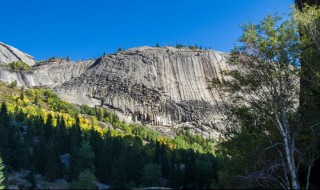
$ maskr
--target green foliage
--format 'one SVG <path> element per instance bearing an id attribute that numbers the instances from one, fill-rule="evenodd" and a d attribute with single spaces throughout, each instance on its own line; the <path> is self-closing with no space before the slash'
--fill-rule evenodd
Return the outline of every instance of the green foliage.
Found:
<path id="1" fill-rule="evenodd" d="M 54 145 L 52 140 L 50 140 L 47 146 L 46 153 L 47 151 L 47 155 L 45 169 L 46 176 L 49 181 L 53 181 L 58 178 L 61 177 L 61 168 L 59 165 L 59 156 L 57 151 L 55 145 Z"/>
<path id="2" fill-rule="evenodd" d="M 195 50 L 200 48 L 195 44 L 194 46 L 190 45 L 189 44 L 189 49 Z"/>
<path id="3" fill-rule="evenodd" d="M 307 176 L 304 189 L 312 188 L 312 185 L 316 185 L 319 189 L 319 182 L 316 180 L 311 180 L 314 178 L 308 169 L 312 167 L 319 167 L 315 160 L 319 158 L 320 152 L 319 146 L 320 142 L 319 140 L 320 130 L 319 126 L 320 120 L 319 114 L 320 112 L 320 98 L 319 94 L 320 90 L 320 67 L 319 63 L 320 55 L 320 11 L 318 1 L 306 1 L 306 3 L 302 6 L 300 10 L 295 10 L 293 17 L 299 28 L 301 44 L 301 52 L 300 61 L 301 67 L 300 90 L 299 115 L 298 119 L 302 128 L 301 134 L 297 138 L 297 144 L 300 150 L 306 150 L 305 153 L 300 156 L 303 163 L 300 171 L 305 171 L 299 176 Z M 304 181 L 302 181 L 303 186 Z"/>
<path id="4" fill-rule="evenodd" d="M 46 102 L 53 111 L 58 111 L 66 113 L 68 113 L 73 116 L 78 115 L 79 112 L 74 106 L 67 102 L 60 99 L 57 94 L 54 93 L 50 90 L 47 89 L 45 90 L 38 91 L 42 94 L 39 95 L 43 97 L 43 101 Z"/>
<path id="5" fill-rule="evenodd" d="M 211 162 L 206 160 L 196 160 L 192 167 L 193 171 L 195 171 L 194 175 L 196 183 L 195 184 L 199 187 L 197 188 L 201 189 L 204 187 L 209 187 L 212 182 L 214 179 L 213 173 L 214 174 L 213 170 L 209 170 L 214 168 Z"/>
<path id="6" fill-rule="evenodd" d="M 39 104 L 39 95 L 40 94 L 36 93 L 34 99 L 34 104 L 37 105 Z"/>
<path id="7" fill-rule="evenodd" d="M 84 104 L 80 106 L 80 112 L 81 114 L 96 115 L 95 109 L 90 107 L 87 105 Z"/>
<path id="8" fill-rule="evenodd" d="M 90 170 L 83 170 L 79 175 L 78 179 L 72 182 L 71 187 L 71 189 L 98 189 L 94 182 L 97 180 Z"/>
<path id="9" fill-rule="evenodd" d="M 306 4 L 303 8 L 302 11 L 298 10 L 295 10 L 293 16 L 294 20 L 296 21 L 299 27 L 300 33 L 306 34 L 301 37 L 302 42 L 301 45 L 305 48 L 308 46 L 315 46 L 318 52 L 320 51 L 320 29 L 316 26 L 320 26 L 320 11 L 318 7 L 316 6 L 310 6 Z"/>
<path id="10" fill-rule="evenodd" d="M 15 88 L 17 85 L 17 81 L 15 80 L 13 81 L 12 81 L 10 85 L 12 87 L 10 88 Z"/>
<path id="11" fill-rule="evenodd" d="M 142 170 L 142 174 L 141 180 L 142 186 L 149 187 L 155 186 L 158 187 L 160 186 L 161 171 L 161 167 L 159 165 L 155 164 L 148 164 L 144 166 Z"/>
<path id="12" fill-rule="evenodd" d="M 318 6 L 308 6 L 306 3 L 302 11 L 296 10 L 293 16 L 299 27 L 299 31 L 301 35 L 301 50 L 302 50 L 300 59 L 301 67 L 301 81 L 300 88 L 301 86 L 300 101 L 300 113 L 302 116 L 302 123 L 307 126 L 311 126 L 320 122 L 319 114 L 320 110 L 319 106 L 320 104 L 320 98 L 319 94 L 320 90 L 320 67 L 319 63 L 320 55 L 320 10 Z"/>
<path id="13" fill-rule="evenodd" d="M 80 169 L 80 168 L 84 170 L 84 169 L 88 169 L 92 170 L 94 169 L 93 164 L 93 160 L 95 157 L 94 153 L 90 144 L 88 143 L 90 142 L 82 142 L 82 143 L 78 151 L 78 157 L 77 155 L 78 163 L 78 169 Z"/>
<path id="14" fill-rule="evenodd" d="M 176 44 L 176 48 L 180 49 L 183 48 L 183 45 L 178 43 Z"/>
<path id="15" fill-rule="evenodd" d="M 174 138 L 173 140 L 177 146 L 177 147 L 186 149 L 190 148 L 194 150 L 202 153 L 205 152 L 209 152 L 213 153 L 214 149 L 213 141 L 210 139 L 205 139 L 200 135 L 199 134 L 195 135 L 190 134 L 188 131 L 184 131 L 182 130 L 178 132 L 178 133 Z"/>
<path id="16" fill-rule="evenodd" d="M 101 107 L 99 107 L 96 112 L 96 116 L 98 120 L 102 121 L 105 117 L 105 112 L 103 108 Z"/>
<path id="17" fill-rule="evenodd" d="M 229 175 L 236 175 L 249 176 L 234 183 L 230 180 L 232 177 L 225 179 L 231 182 L 237 187 L 242 188 L 256 188 L 262 186 L 266 188 L 299 188 L 299 184 L 297 176 L 298 171 L 296 163 L 297 148 L 294 137 L 299 136 L 300 129 L 298 127 L 295 120 L 297 111 L 297 99 L 299 92 L 298 86 L 299 71 L 300 45 L 298 29 L 295 23 L 290 19 L 283 21 L 279 16 L 268 16 L 257 25 L 251 23 L 243 25 L 243 35 L 239 38 L 240 46 L 235 47 L 231 53 L 230 60 L 230 64 L 237 68 L 227 73 L 229 79 L 217 80 L 213 82 L 214 86 L 218 89 L 221 97 L 226 98 L 220 108 L 229 124 L 228 135 L 226 139 L 220 143 L 217 150 L 231 162 L 226 162 L 224 167 Z M 268 170 L 278 164 L 286 166 L 279 168 Z M 268 177 L 260 179 L 257 173 Z M 274 178 L 282 180 L 275 182 Z M 247 179 L 252 181 L 245 181 Z"/>
<path id="18" fill-rule="evenodd" d="M 185 139 L 185 147 L 177 146 L 174 139 L 164 137 L 157 132 L 144 126 L 129 124 L 119 120 L 119 118 L 115 113 L 109 112 L 102 107 L 92 108 L 84 105 L 78 110 L 73 105 L 69 104 L 71 110 L 77 110 L 87 115 L 72 115 L 66 111 L 65 106 L 57 106 L 64 103 L 52 91 L 44 89 L 27 89 L 21 97 L 21 91 L 0 85 L 0 89 L 9 92 L 15 96 L 6 96 L 6 94 L 0 94 L 0 100 L 8 100 L 8 104 L 4 103 L 1 107 L 0 114 L 0 149 L 6 166 L 15 170 L 27 169 L 45 176 L 47 180 L 52 181 L 63 176 L 72 183 L 73 188 L 86 187 L 82 184 L 83 178 L 95 181 L 94 176 L 102 183 L 111 184 L 113 188 L 134 188 L 142 185 L 143 180 L 148 184 L 150 180 L 142 177 L 143 166 L 154 164 L 158 166 L 156 176 L 161 176 L 171 181 L 174 187 L 184 187 L 185 181 L 189 184 L 196 184 L 196 178 L 184 179 L 185 170 L 181 169 L 177 171 L 175 165 L 187 165 L 192 172 L 193 164 L 187 160 L 193 150 L 183 150 L 191 148 L 198 152 L 192 155 L 202 160 L 202 153 L 206 152 L 206 148 L 200 148 L 203 141 L 189 134 Z M 98 126 L 96 121 L 98 117 L 117 130 L 102 129 Z M 62 164 L 59 157 L 66 154 L 70 154 L 69 166 Z M 21 125 L 25 128 L 22 137 L 20 133 Z M 35 103 L 38 96 L 37 104 L 32 104 L 31 100 Z M 152 181 L 158 181 L 155 176 Z M 90 182 L 85 183 L 92 187 Z M 217 164 L 210 161 L 213 166 Z M 181 132 L 180 138 L 184 138 Z"/>
<path id="19" fill-rule="evenodd" d="M 14 62 L 12 62 L 7 65 L 7 67 L 8 67 L 13 70 L 28 71 L 30 68 L 30 66 L 22 61 L 18 60 L 20 61 Z"/>

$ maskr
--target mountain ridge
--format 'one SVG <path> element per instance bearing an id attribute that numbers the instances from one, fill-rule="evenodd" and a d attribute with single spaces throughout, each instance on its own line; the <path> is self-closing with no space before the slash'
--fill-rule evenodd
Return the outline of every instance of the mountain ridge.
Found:
<path id="1" fill-rule="evenodd" d="M 228 54 L 209 50 L 180 49 L 172 47 L 153 47 L 143 46 L 125 50 L 104 56 L 97 59 L 77 62 L 54 58 L 46 61 L 39 65 L 31 67 L 30 71 L 9 71 L 4 69 L 0 69 L 0 80 L 10 82 L 17 80 L 19 86 L 36 87 L 40 86 L 52 88 L 63 99 L 79 105 L 86 104 L 93 106 L 103 106 L 113 110 L 122 116 L 124 120 L 132 122 L 135 117 L 138 121 L 155 126 L 166 126 L 173 129 L 184 128 L 206 136 L 217 137 L 218 133 L 212 132 L 212 128 L 219 123 L 220 118 L 215 108 L 217 97 L 213 89 L 208 91 L 209 81 L 215 78 L 221 79 L 223 73 L 229 69 L 227 62 Z"/>
<path id="2" fill-rule="evenodd" d="M 0 63 L 5 64 L 7 64 L 13 62 L 19 61 L 19 60 L 24 62 L 31 66 L 35 64 L 35 62 L 34 58 L 30 55 L 23 52 L 11 46 L 4 43 L 0 42 Z"/>

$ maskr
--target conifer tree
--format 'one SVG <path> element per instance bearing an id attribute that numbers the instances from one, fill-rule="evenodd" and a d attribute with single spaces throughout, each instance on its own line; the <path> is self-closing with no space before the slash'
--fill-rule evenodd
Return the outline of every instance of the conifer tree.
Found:
<path id="1" fill-rule="evenodd" d="M 101 107 L 99 107 L 96 112 L 97 113 L 96 116 L 98 120 L 102 121 L 104 118 L 104 114 L 105 116 L 104 111 L 105 110 Z"/>
<path id="2" fill-rule="evenodd" d="M 61 169 L 59 165 L 59 155 L 58 155 L 54 144 L 52 140 L 50 140 L 47 146 L 46 151 L 45 153 L 47 154 L 46 158 L 46 162 L 45 171 L 47 178 L 50 181 L 52 181 L 60 177 L 61 173 Z"/>
<path id="3" fill-rule="evenodd" d="M 34 104 L 37 105 L 39 104 L 39 93 L 36 93 L 34 99 Z"/>
<path id="4" fill-rule="evenodd" d="M 1 107 L 0 116 L 0 149 L 3 155 L 3 160 L 4 160 L 6 164 L 10 164 L 12 157 L 9 155 L 13 152 L 10 152 L 15 148 L 16 148 L 17 143 L 16 133 L 15 128 L 12 126 L 11 119 L 8 114 L 7 110 L 7 106 L 5 102 L 3 102 Z"/>
<path id="5" fill-rule="evenodd" d="M 7 122 L 7 121 L 9 118 L 7 111 L 7 106 L 5 102 L 3 102 L 1 107 L 0 114 L 0 122 Z"/>
<path id="6" fill-rule="evenodd" d="M 46 159 L 47 157 L 45 153 L 46 151 L 45 143 L 45 139 L 43 138 L 44 137 L 40 138 L 38 143 L 34 146 L 34 152 L 33 156 L 34 164 L 35 171 L 41 173 L 39 174 L 45 175 L 46 165 Z"/>
<path id="7" fill-rule="evenodd" d="M 57 133 L 59 144 L 59 151 L 61 154 L 69 152 L 68 151 L 69 145 L 68 143 L 66 123 L 64 118 L 65 117 L 61 116 L 58 123 L 57 128 Z"/>
<path id="8" fill-rule="evenodd" d="M 44 129 L 45 135 L 45 137 L 48 141 L 53 135 L 53 116 L 50 114 L 48 114 L 48 116 Z"/>

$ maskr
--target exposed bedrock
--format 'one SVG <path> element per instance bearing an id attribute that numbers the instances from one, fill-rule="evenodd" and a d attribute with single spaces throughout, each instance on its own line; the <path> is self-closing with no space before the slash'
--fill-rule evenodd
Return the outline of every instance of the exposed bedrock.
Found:
<path id="1" fill-rule="evenodd" d="M 51 59 L 37 66 L 33 66 L 29 72 L 8 71 L 3 69 L 0 70 L 0 80 L 10 82 L 17 80 L 19 85 L 23 85 L 28 87 L 35 86 L 45 86 L 54 89 L 63 99 L 76 104 L 87 104 L 92 106 L 99 105 L 107 107 L 121 114 L 122 119 L 130 120 L 134 117 L 155 127 L 163 126 L 172 129 L 185 128 L 193 132 L 201 133 L 206 136 L 216 136 L 220 133 L 211 132 L 213 128 L 217 129 L 217 126 L 220 120 L 215 108 L 216 102 L 214 97 L 218 98 L 214 90 L 208 90 L 209 81 L 215 78 L 221 78 L 224 72 L 229 69 L 226 63 L 228 54 L 209 50 L 201 50 L 179 49 L 171 47 L 151 48 L 153 47 L 141 47 L 130 49 L 105 56 L 95 60 L 82 61 L 78 62 L 71 62 L 64 59 Z"/>
<path id="2" fill-rule="evenodd" d="M 88 99 L 100 100 L 101 105 L 114 109 L 125 115 L 129 118 L 133 116 L 150 124 L 160 126 L 182 126 L 181 123 L 187 123 L 198 127 L 198 132 L 203 130 L 203 133 L 208 130 L 203 129 L 203 125 L 211 126 L 217 122 L 219 118 L 214 107 L 216 103 L 214 97 L 216 94 L 212 91 L 208 90 L 209 81 L 214 78 L 221 78 L 222 73 L 228 70 L 226 62 L 227 54 L 213 51 L 195 50 L 178 49 L 170 47 L 161 48 L 141 47 L 139 48 L 134 48 L 98 59 L 95 64 L 82 74 L 54 88 L 63 98 L 74 103 L 89 102 Z"/>
<path id="3" fill-rule="evenodd" d="M 4 43 L 0 42 L 0 64 L 7 64 L 12 62 L 16 62 L 20 60 L 26 63 L 30 66 L 34 65 L 35 63 L 35 61 L 33 57 L 25 53 L 24 53 L 17 49 Z"/>
<path id="4" fill-rule="evenodd" d="M 76 77 L 83 73 L 90 65 L 94 63 L 94 60 L 83 61 L 77 62 L 67 61 L 64 59 L 53 58 L 41 63 L 41 65 L 34 66 L 28 71 L 15 71 L 9 70 L 5 68 L 0 69 L 0 80 L 8 82 L 12 82 L 16 80 L 19 87 L 20 86 L 32 87 L 37 86 L 48 87 L 52 88 L 65 82 L 69 80 L 74 77 Z"/>

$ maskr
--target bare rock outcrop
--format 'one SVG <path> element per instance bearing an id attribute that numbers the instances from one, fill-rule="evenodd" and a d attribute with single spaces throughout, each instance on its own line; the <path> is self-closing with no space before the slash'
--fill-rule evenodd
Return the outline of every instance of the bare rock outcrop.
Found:
<path id="1" fill-rule="evenodd" d="M 206 136 L 212 136 L 207 129 L 212 127 L 220 121 L 219 116 L 214 106 L 217 97 L 214 92 L 208 89 L 209 81 L 215 78 L 221 78 L 222 74 L 229 69 L 226 63 L 228 55 L 224 53 L 206 50 L 201 50 L 179 49 L 171 47 L 158 48 L 144 47 L 130 49 L 103 57 L 99 59 L 84 73 L 54 88 L 64 99 L 74 103 L 80 103 L 88 99 L 92 99 L 99 100 L 101 105 L 114 109 L 124 115 L 142 120 L 151 125 L 164 126 L 176 126 L 187 127 L 183 123 L 193 127 L 189 129 L 194 132 L 201 133 Z"/>
<path id="2" fill-rule="evenodd" d="M 45 61 L 38 65 L 33 66 L 29 71 L 12 71 L 5 68 L 0 69 L 0 80 L 10 83 L 14 81 L 17 81 L 18 86 L 32 87 L 36 86 L 53 88 L 53 87 L 61 84 L 69 80 L 74 77 L 76 77 L 83 73 L 89 66 L 95 62 L 94 60 L 80 61 L 78 62 L 68 61 L 64 59 L 52 58 L 47 61 Z"/>
<path id="3" fill-rule="evenodd" d="M 28 72 L 16 71 L 11 71 L 0 69 L 0 80 L 11 82 L 17 79 L 18 85 L 27 87 L 44 86 L 54 89 L 60 97 L 72 103 L 104 106 L 114 110 L 121 115 L 120 117 L 129 121 L 133 118 L 146 123 L 161 131 L 185 129 L 206 136 L 216 137 L 219 133 L 212 130 L 217 128 L 221 119 L 215 108 L 217 97 L 214 90 L 208 90 L 209 81 L 216 78 L 220 79 L 225 71 L 229 70 L 227 62 L 228 54 L 209 50 L 178 49 L 171 47 L 140 47 L 130 49 L 112 54 L 93 60 L 74 62 L 63 59 L 51 59 L 33 67 Z"/>
<path id="4" fill-rule="evenodd" d="M 17 49 L 4 43 L 0 42 L 0 64 L 5 64 L 13 62 L 16 62 L 20 60 L 26 63 L 30 66 L 34 65 L 35 63 L 35 61 L 33 57 L 25 53 L 24 53 Z"/>

